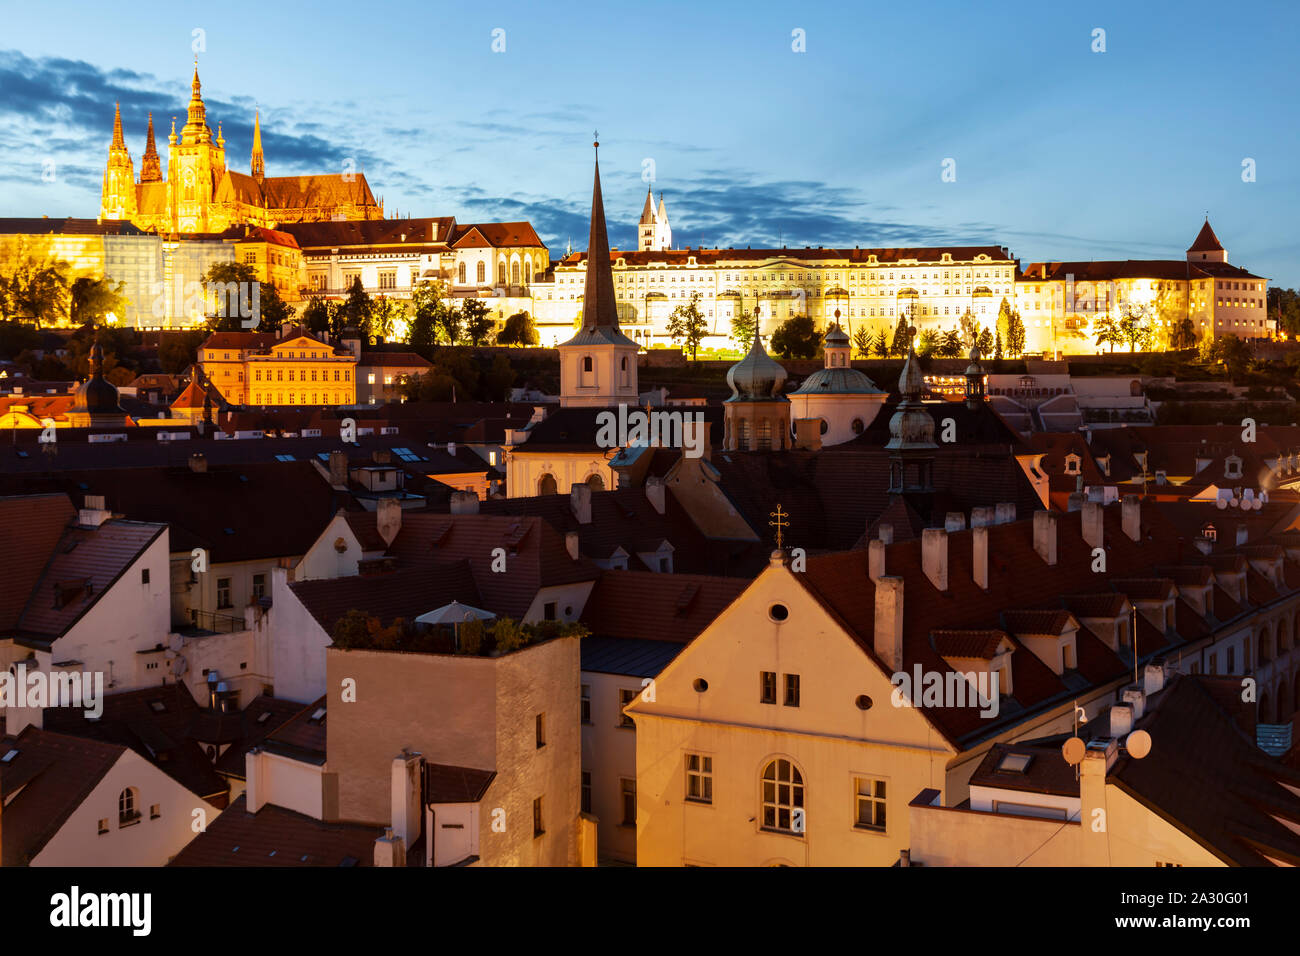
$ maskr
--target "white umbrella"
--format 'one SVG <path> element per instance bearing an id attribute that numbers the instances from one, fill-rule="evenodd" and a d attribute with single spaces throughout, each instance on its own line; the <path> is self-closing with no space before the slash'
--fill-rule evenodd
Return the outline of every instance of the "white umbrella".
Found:
<path id="1" fill-rule="evenodd" d="M 414 618 L 417 623 L 432 624 L 459 624 L 473 619 L 486 620 L 494 619 L 496 615 L 489 611 L 462 604 L 456 600 L 448 604 Z"/>

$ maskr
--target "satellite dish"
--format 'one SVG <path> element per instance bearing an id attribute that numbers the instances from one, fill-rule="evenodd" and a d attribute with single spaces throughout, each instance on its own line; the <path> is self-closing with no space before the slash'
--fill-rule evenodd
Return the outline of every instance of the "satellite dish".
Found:
<path id="1" fill-rule="evenodd" d="M 1078 765 L 1083 761 L 1086 751 L 1086 744 L 1081 738 L 1075 737 L 1071 737 L 1062 745 L 1062 754 L 1067 764 L 1072 765 Z"/>
<path id="2" fill-rule="evenodd" d="M 1149 733 L 1144 730 L 1135 730 L 1126 738 L 1125 745 L 1129 755 L 1135 759 L 1142 759 L 1150 753 L 1152 742 Z"/>

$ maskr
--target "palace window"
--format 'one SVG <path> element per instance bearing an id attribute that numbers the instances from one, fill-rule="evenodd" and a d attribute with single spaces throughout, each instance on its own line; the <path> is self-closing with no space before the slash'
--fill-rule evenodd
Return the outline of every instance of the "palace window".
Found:
<path id="1" fill-rule="evenodd" d="M 477 264 L 476 277 L 476 281 L 481 284 L 486 282 L 486 266 L 485 262 L 480 260 Z"/>
<path id="2" fill-rule="evenodd" d="M 761 825 L 763 829 L 789 833 L 802 832 L 802 825 L 796 830 L 796 817 L 794 811 L 803 809 L 805 800 L 804 785 L 801 773 L 789 760 L 779 758 L 769 762 L 763 770 L 761 782 Z"/>
<path id="3" fill-rule="evenodd" d="M 686 799 L 694 802 L 707 803 L 712 803 L 712 756 L 698 754 L 686 754 Z"/>

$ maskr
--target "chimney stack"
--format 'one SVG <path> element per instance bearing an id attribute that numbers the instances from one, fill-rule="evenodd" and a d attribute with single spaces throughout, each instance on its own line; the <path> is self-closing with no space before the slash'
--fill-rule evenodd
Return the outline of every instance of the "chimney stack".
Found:
<path id="1" fill-rule="evenodd" d="M 565 545 L 571 559 L 577 561 L 579 557 L 580 545 L 579 533 L 575 531 L 569 531 L 565 533 Z"/>
<path id="2" fill-rule="evenodd" d="M 1160 692 L 1164 686 L 1164 667 L 1157 663 L 1149 663 L 1144 667 L 1143 676 L 1143 689 L 1146 695 L 1150 696 Z"/>
<path id="3" fill-rule="evenodd" d="M 666 487 L 661 476 L 651 476 L 646 479 L 645 490 L 647 499 L 658 514 L 663 515 L 666 509 Z"/>
<path id="4" fill-rule="evenodd" d="M 1067 501 L 1067 512 L 1077 512 L 1082 510 L 1085 499 L 1083 492 L 1074 492 L 1069 494 Z"/>
<path id="5" fill-rule="evenodd" d="M 478 514 L 480 502 L 478 497 L 474 492 L 463 491 L 453 491 L 450 500 L 450 513 L 454 515 L 471 514 Z"/>
<path id="6" fill-rule="evenodd" d="M 904 579 L 900 576 L 882 576 L 875 584 L 874 640 L 873 645 L 876 654 L 893 673 L 901 672 L 903 665 L 902 643 L 903 639 L 903 617 Z"/>
<path id="7" fill-rule="evenodd" d="M 888 545 L 893 543 L 894 537 L 892 524 L 885 523 L 878 526 L 878 539 Z"/>
<path id="8" fill-rule="evenodd" d="M 930 582 L 940 591 L 946 591 L 948 587 L 948 532 L 940 528 L 927 528 L 922 531 L 922 560 L 923 570 Z"/>
<path id="9" fill-rule="evenodd" d="M 400 501 L 395 498 L 381 498 L 378 502 L 376 515 L 377 519 L 377 531 L 386 544 L 391 546 L 401 527 L 402 521 L 402 510 Z"/>
<path id="10" fill-rule="evenodd" d="M 1248 543 L 1248 530 L 1245 522 L 1237 524 L 1236 529 L 1236 544 L 1238 547 L 1243 546 Z"/>
<path id="11" fill-rule="evenodd" d="M 1124 495 L 1121 504 L 1122 524 L 1124 533 L 1131 540 L 1138 543 L 1141 539 L 1141 498 L 1136 495 Z"/>
<path id="12" fill-rule="evenodd" d="M 570 506 L 575 519 L 581 524 L 586 525 L 592 523 L 592 490 L 586 483 L 573 485 L 570 494 Z"/>
<path id="13" fill-rule="evenodd" d="M 1088 501 L 1083 504 L 1081 523 L 1082 536 L 1090 548 L 1096 548 L 1103 547 L 1104 523 L 1103 505 L 1094 501 Z"/>
<path id="14" fill-rule="evenodd" d="M 982 526 L 972 529 L 973 554 L 972 559 L 973 579 L 976 585 L 983 590 L 987 590 L 989 586 L 989 562 L 988 549 L 989 531 L 987 527 Z"/>
<path id="15" fill-rule="evenodd" d="M 947 512 L 945 519 L 945 531 L 950 533 L 965 530 L 965 515 L 961 512 Z"/>
<path id="16" fill-rule="evenodd" d="M 208 463 L 206 457 L 200 453 L 196 453 L 189 456 L 188 462 L 190 470 L 194 473 L 199 474 L 207 473 Z"/>
<path id="17" fill-rule="evenodd" d="M 1057 513 L 1048 511 L 1035 511 L 1033 518 L 1033 531 L 1034 549 L 1048 566 L 1054 566 L 1057 562 Z"/>
<path id="18" fill-rule="evenodd" d="M 885 574 L 886 560 L 886 545 L 884 541 L 878 539 L 869 541 L 868 552 L 868 560 L 869 578 L 876 583 Z"/>
<path id="19" fill-rule="evenodd" d="M 329 479 L 332 487 L 346 489 L 348 485 L 349 477 L 348 459 L 346 453 L 341 450 L 330 451 L 329 460 Z"/>
<path id="20" fill-rule="evenodd" d="M 1115 704 L 1111 706 L 1109 715 L 1110 723 L 1109 733 L 1112 738 L 1120 739 L 1128 735 L 1132 731 L 1134 715 L 1132 707 L 1127 703 L 1122 704 Z"/>
<path id="21" fill-rule="evenodd" d="M 991 505 L 972 508 L 970 524 L 971 528 L 984 528 L 992 525 L 996 523 L 996 510 Z"/>
<path id="22" fill-rule="evenodd" d="M 1145 708 L 1145 695 L 1141 687 L 1134 685 L 1123 690 L 1121 699 L 1129 706 L 1132 714 L 1132 720 L 1136 722 L 1142 718 Z"/>
<path id="23" fill-rule="evenodd" d="M 999 524 L 1014 523 L 1017 519 L 1017 510 L 1015 502 L 1002 502 L 995 505 L 995 523 Z"/>

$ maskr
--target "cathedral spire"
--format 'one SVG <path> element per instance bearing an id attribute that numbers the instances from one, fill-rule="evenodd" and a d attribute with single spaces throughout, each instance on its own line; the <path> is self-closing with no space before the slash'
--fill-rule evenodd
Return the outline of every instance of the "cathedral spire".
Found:
<path id="1" fill-rule="evenodd" d="M 210 132 L 207 127 L 205 106 L 202 97 L 196 57 L 192 85 L 192 91 L 187 113 L 187 121 L 182 132 L 183 140 L 188 143 L 205 142 L 210 138 Z"/>
<path id="2" fill-rule="evenodd" d="M 110 148 L 116 150 L 126 150 L 124 140 L 121 121 L 120 102 L 115 104 L 115 114 L 113 138 Z"/>
<path id="3" fill-rule="evenodd" d="M 142 159 L 141 176 L 141 183 L 160 182 L 162 178 L 161 173 L 159 155 L 157 151 L 152 116 L 150 111 L 148 121 L 146 149 Z"/>
<path id="4" fill-rule="evenodd" d="M 251 160 L 251 173 L 254 179 L 261 183 L 264 178 L 264 160 L 260 129 L 260 110 L 255 115 L 255 124 Z"/>
<path id="5" fill-rule="evenodd" d="M 594 145 L 597 151 L 595 166 L 586 275 L 585 280 L 582 322 L 584 329 L 602 327 L 618 329 L 617 311 L 598 163 L 598 141 Z"/>

